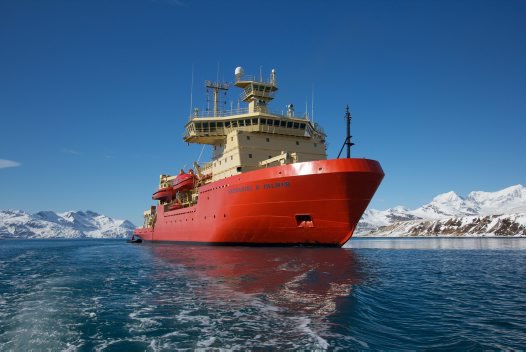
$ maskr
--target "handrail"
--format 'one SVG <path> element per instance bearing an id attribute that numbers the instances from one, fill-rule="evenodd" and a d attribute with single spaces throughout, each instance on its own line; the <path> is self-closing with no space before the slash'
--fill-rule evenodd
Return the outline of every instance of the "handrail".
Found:
<path id="1" fill-rule="evenodd" d="M 240 115 L 249 114 L 249 108 L 238 108 L 240 109 L 224 110 L 214 112 L 213 110 L 205 111 L 195 111 L 194 114 L 189 116 L 190 120 L 197 118 L 203 118 L 226 117 L 234 117 Z M 305 113 L 302 115 L 289 116 L 280 112 L 273 111 L 269 109 L 264 109 L 256 106 L 254 112 L 260 112 L 275 116 L 281 118 L 291 118 L 303 120 L 309 120 L 309 116 Z"/>

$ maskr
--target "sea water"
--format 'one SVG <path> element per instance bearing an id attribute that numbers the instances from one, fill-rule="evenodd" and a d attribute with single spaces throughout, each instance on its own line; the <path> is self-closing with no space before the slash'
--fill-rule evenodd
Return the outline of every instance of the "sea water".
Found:
<path id="1" fill-rule="evenodd" d="M 266 248 L 131 244 L 118 240 L 0 240 L 0 350 L 99 351 L 156 351 L 180 349 L 264 349 L 328 349 L 332 350 L 363 349 L 476 349 L 526 349 L 526 239 L 351 239 L 348 248 Z"/>

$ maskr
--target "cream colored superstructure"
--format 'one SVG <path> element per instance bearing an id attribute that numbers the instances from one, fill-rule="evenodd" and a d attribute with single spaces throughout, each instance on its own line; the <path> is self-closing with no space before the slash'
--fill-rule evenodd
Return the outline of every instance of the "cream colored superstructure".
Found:
<path id="1" fill-rule="evenodd" d="M 159 201 L 159 205 L 164 207 L 164 212 L 174 209 L 185 208 L 197 204 L 199 195 L 199 187 L 208 183 L 246 172 L 279 165 L 326 159 L 325 132 L 306 116 L 301 117 L 295 116 L 292 104 L 288 106 L 286 114 L 278 114 L 270 112 L 268 105 L 277 90 L 275 71 L 273 69 L 269 81 L 257 80 L 253 77 L 246 77 L 239 66 L 235 71 L 236 80 L 235 85 L 242 89 L 241 98 L 249 106 L 228 111 L 219 110 L 219 93 L 228 89 L 228 85 L 216 82 L 205 82 L 207 88 L 212 89 L 214 94 L 213 102 L 214 110 L 203 113 L 196 108 L 185 127 L 184 140 L 188 143 L 207 144 L 213 147 L 212 160 L 205 164 L 194 163 L 194 168 L 195 178 L 194 188 L 178 190 L 173 198 Z M 144 212 L 144 228 L 152 228 L 156 221 L 157 214 L 155 206 Z M 172 187 L 177 176 L 160 175 L 159 190 L 165 190 Z"/>
<path id="2" fill-rule="evenodd" d="M 212 161 L 198 168 L 197 172 L 203 175 L 212 175 L 207 179 L 214 181 L 256 169 L 291 163 L 326 159 L 325 135 L 319 126 L 315 125 L 306 117 L 295 117 L 292 105 L 289 106 L 286 115 L 270 113 L 267 106 L 277 89 L 275 71 L 272 70 L 270 81 L 266 82 L 250 78 L 244 79 L 242 69 L 237 68 L 236 73 L 236 81 L 235 85 L 243 89 L 241 97 L 248 104 L 248 108 L 229 111 L 213 111 L 201 115 L 196 108 L 185 128 L 184 140 L 189 143 L 208 144 L 213 146 L 213 152 Z"/>

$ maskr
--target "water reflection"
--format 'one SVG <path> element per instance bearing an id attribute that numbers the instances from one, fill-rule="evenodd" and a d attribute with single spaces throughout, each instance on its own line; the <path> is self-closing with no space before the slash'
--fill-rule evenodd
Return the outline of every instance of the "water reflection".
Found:
<path id="1" fill-rule="evenodd" d="M 200 294 L 216 298 L 235 293 L 262 296 L 265 301 L 279 308 L 284 308 L 293 312 L 325 317 L 335 311 L 337 298 L 349 295 L 353 285 L 363 280 L 364 274 L 357 257 L 352 250 L 332 248 L 262 248 L 240 247 L 187 246 L 175 245 L 149 245 L 149 249 L 155 257 L 161 260 L 164 267 L 183 267 L 187 276 L 211 281 L 213 284 L 206 285 Z M 181 271 L 173 271 L 179 275 Z"/>
<path id="2" fill-rule="evenodd" d="M 364 248 L 387 249 L 428 249 L 435 250 L 439 249 L 482 250 L 526 250 L 526 238 L 499 238 L 477 237 L 475 238 L 353 238 L 344 246 L 347 248 Z"/>

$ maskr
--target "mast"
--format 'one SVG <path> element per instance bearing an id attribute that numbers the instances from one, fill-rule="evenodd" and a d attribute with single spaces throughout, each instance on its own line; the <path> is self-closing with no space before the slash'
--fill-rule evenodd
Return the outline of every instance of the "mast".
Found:
<path id="1" fill-rule="evenodd" d="M 347 158 L 350 158 L 350 152 L 351 146 L 356 145 L 350 141 L 352 137 L 350 133 L 351 115 L 350 110 L 349 112 L 349 107 L 347 104 L 346 109 L 345 117 L 346 121 L 346 138 L 339 153 L 337 158 L 339 158 L 342 152 L 344 147 L 346 147 L 347 153 Z"/>
<path id="2" fill-rule="evenodd" d="M 213 110 L 213 116 L 216 117 L 218 116 L 219 108 L 219 99 L 220 91 L 225 91 L 229 89 L 229 85 L 227 83 L 213 82 L 209 81 L 205 81 L 205 84 L 206 88 L 209 88 L 213 90 L 213 96 L 214 94 L 213 103 L 214 103 Z"/>
<path id="3" fill-rule="evenodd" d="M 345 116 L 347 128 L 346 140 L 347 158 L 350 158 L 350 150 L 353 143 L 351 143 L 350 127 L 351 119 L 351 114 L 349 110 L 349 106 L 347 104 L 346 109 L 346 111 Z"/>

